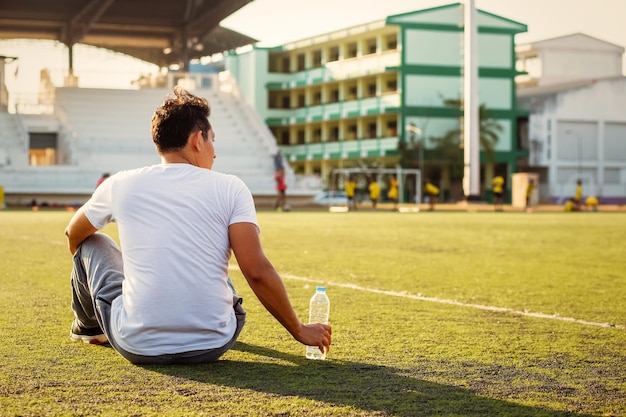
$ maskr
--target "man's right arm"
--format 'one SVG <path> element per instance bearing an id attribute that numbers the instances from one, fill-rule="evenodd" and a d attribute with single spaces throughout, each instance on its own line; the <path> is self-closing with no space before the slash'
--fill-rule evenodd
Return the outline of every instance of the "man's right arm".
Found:
<path id="1" fill-rule="evenodd" d="M 88 237 L 98 230 L 93 226 L 84 213 L 83 206 L 73 216 L 65 230 L 65 234 L 68 240 L 68 247 L 73 256 L 79 245 Z"/>
<path id="2" fill-rule="evenodd" d="M 235 223 L 229 227 L 229 235 L 231 246 L 236 257 L 240 268 L 243 274 L 254 293 L 267 310 L 285 327 L 294 338 L 305 345 L 317 346 L 324 352 L 328 351 L 331 341 L 331 329 L 329 325 L 317 323 L 313 324 L 304 324 L 300 322 L 290 302 L 282 280 L 262 249 L 256 225 L 249 223 Z"/>

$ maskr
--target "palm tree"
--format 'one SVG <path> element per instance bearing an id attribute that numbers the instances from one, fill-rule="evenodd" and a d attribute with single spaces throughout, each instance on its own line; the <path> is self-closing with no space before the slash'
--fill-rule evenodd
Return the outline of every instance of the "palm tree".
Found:
<path id="1" fill-rule="evenodd" d="M 493 112 L 486 108 L 485 104 L 479 105 L 479 144 L 485 155 L 485 169 L 484 182 L 486 188 L 490 184 L 493 176 L 495 160 L 495 149 L 499 137 L 498 133 L 503 131 L 502 126 L 496 121 L 491 118 Z M 437 138 L 440 146 L 445 148 L 452 146 L 456 143 L 456 145 L 463 149 L 463 142 L 461 141 L 462 129 L 455 129 L 447 132 L 443 138 Z M 446 106 L 462 108 L 464 101 L 457 99 L 449 99 L 443 101 Z M 449 154 L 450 150 L 442 150 L 443 154 Z M 461 158 L 461 167 L 463 163 Z M 433 138 L 436 143 L 438 142 Z"/>
<path id="2" fill-rule="evenodd" d="M 479 141 L 481 149 L 484 151 L 487 162 L 493 163 L 495 159 L 495 149 L 498 139 L 498 132 L 501 132 L 503 129 L 501 125 L 491 118 L 493 112 L 486 108 L 485 104 L 481 104 L 479 107 Z M 445 105 L 450 107 L 461 108 L 463 107 L 463 100 L 457 99 L 448 99 L 443 101 Z M 454 132 L 460 136 L 463 130 L 459 129 L 450 132 Z"/>
<path id="3" fill-rule="evenodd" d="M 495 155 L 495 148 L 499 138 L 498 133 L 503 131 L 502 125 L 490 118 L 493 112 L 487 109 L 484 104 L 479 106 L 479 139 L 480 147 L 484 150 L 486 160 L 485 164 L 484 187 L 488 188 L 494 175 Z"/>
<path id="4" fill-rule="evenodd" d="M 432 164 L 440 167 L 442 189 L 450 191 L 450 184 L 452 179 L 462 178 L 463 172 L 463 152 L 460 143 L 460 130 L 451 130 L 441 137 L 431 137 L 430 140 L 435 146 L 431 152 L 431 158 Z"/>

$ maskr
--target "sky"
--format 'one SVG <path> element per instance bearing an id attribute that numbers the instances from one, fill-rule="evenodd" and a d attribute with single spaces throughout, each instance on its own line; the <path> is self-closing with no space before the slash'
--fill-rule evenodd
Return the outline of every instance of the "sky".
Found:
<path id="1" fill-rule="evenodd" d="M 259 46 L 276 46 L 328 32 L 383 19 L 390 15 L 397 14 L 455 3 L 455 0 L 340 0 L 254 0 L 223 21 L 221 25 L 259 40 Z M 528 32 L 516 35 L 516 44 L 522 44 L 579 32 L 626 48 L 626 0 L 475 0 L 476 8 L 528 25 Z M 8 46 L 7 41 L 0 41 L 0 55 L 19 56 L 19 60 L 7 66 L 7 74 L 18 74 L 18 76 L 7 76 L 6 83 L 10 91 L 16 89 L 37 92 L 40 69 L 44 67 L 49 69 L 56 83 L 61 83 L 63 75 L 67 72 L 67 54 L 63 45 L 47 42 L 43 52 L 31 42 Z M 75 51 L 75 69 L 83 86 L 102 79 L 102 67 L 113 74 L 110 87 L 120 87 L 115 83 L 126 83 L 140 73 L 155 72 L 156 66 L 138 63 L 119 54 L 106 53 L 95 48 L 85 47 Z M 623 67 L 626 76 L 626 56 Z"/>
<path id="2" fill-rule="evenodd" d="M 274 46 L 328 32 L 382 19 L 389 15 L 402 13 L 459 2 L 454 0 L 308 0 L 255 0 L 220 23 L 224 26 L 260 40 L 260 46 Z M 626 0 L 475 0 L 476 8 L 528 25 L 528 32 L 515 37 L 518 43 L 526 43 L 579 32 L 622 46 L 626 46 Z"/>

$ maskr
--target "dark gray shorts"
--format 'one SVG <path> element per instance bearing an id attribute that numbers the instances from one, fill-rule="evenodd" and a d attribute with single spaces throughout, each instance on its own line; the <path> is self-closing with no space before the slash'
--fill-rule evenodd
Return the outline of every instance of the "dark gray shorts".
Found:
<path id="1" fill-rule="evenodd" d="M 153 356 L 138 355 L 128 352 L 121 348 L 111 334 L 111 307 L 113 300 L 122 295 L 122 283 L 124 279 L 122 257 L 121 251 L 113 239 L 102 233 L 96 233 L 89 237 L 80 245 L 73 258 L 74 265 L 71 276 L 72 288 L 72 308 L 80 325 L 86 327 L 94 327 L 99 325 L 109 340 L 112 347 L 123 357 L 135 364 L 189 364 L 215 361 L 234 345 L 245 323 L 246 313 L 242 306 L 242 298 L 236 295 L 232 282 L 228 280 L 229 285 L 233 291 L 233 305 L 237 321 L 236 331 L 231 339 L 222 347 L 207 350 L 187 351 L 172 354 Z"/>

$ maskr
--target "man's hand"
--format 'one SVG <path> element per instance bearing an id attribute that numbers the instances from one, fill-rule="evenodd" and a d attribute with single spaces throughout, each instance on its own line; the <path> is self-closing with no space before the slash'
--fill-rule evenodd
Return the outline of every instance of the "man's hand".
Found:
<path id="1" fill-rule="evenodd" d="M 311 324 L 302 324 L 300 331 L 296 338 L 300 342 L 308 346 L 317 346 L 322 353 L 328 353 L 331 343 L 332 327 L 329 325 L 318 323 L 313 323 Z"/>

